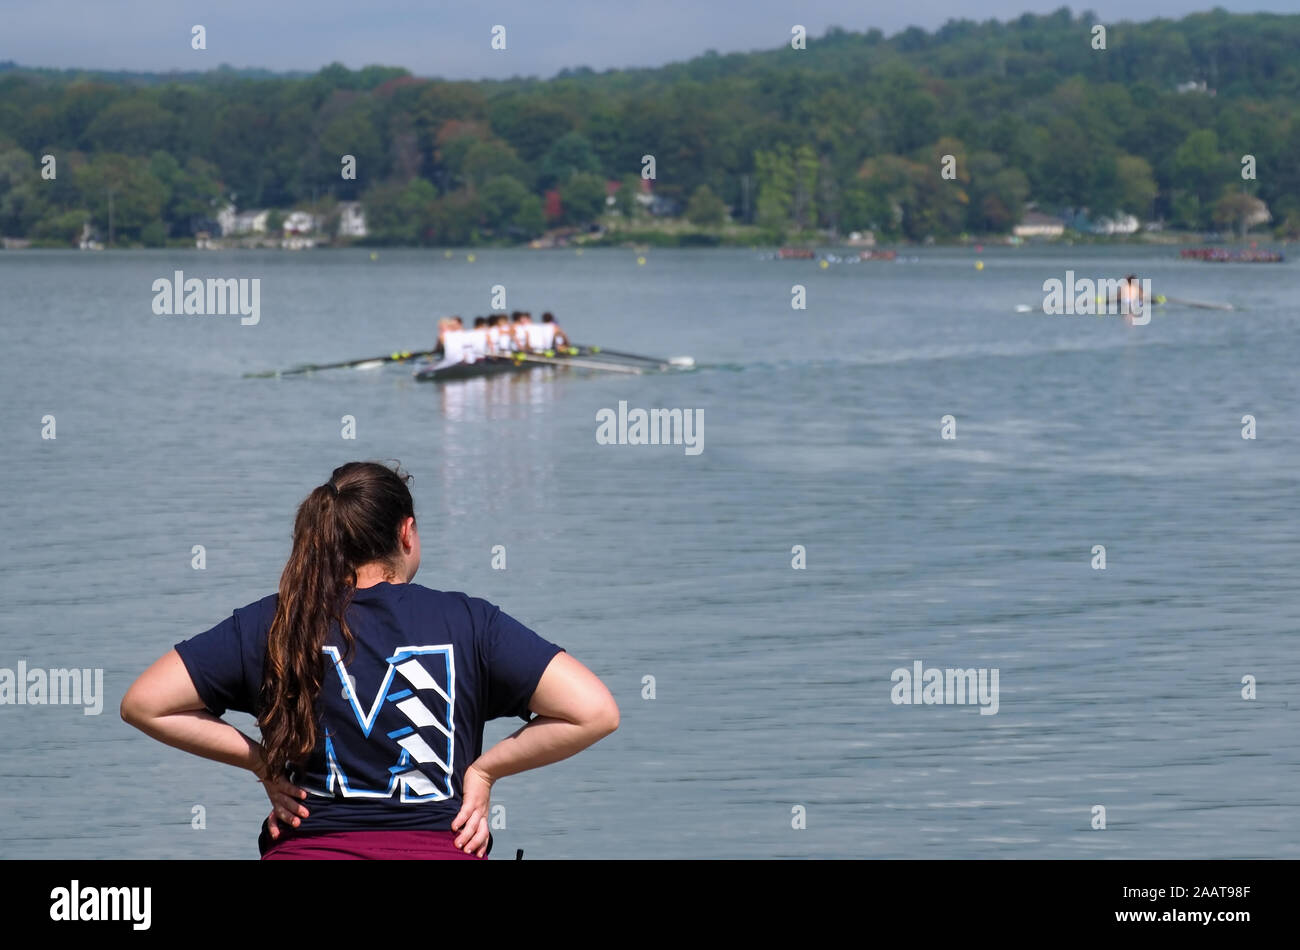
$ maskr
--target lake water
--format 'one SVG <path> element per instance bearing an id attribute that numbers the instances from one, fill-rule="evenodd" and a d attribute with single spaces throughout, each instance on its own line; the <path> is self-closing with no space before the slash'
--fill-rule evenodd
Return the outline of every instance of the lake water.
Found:
<path id="1" fill-rule="evenodd" d="M 253 858 L 266 799 L 249 775 L 169 749 L 120 722 L 116 708 L 131 679 L 168 648 L 276 588 L 297 502 L 348 458 L 398 458 L 411 473 L 425 549 L 419 583 L 484 596 L 569 650 L 605 680 L 622 706 L 621 730 L 572 760 L 500 781 L 493 799 L 507 808 L 495 855 L 541 857 L 1298 858 L 1300 671 L 1296 606 L 1300 267 L 1184 263 L 1169 249 L 909 250 L 903 263 L 764 262 L 756 252 L 614 250 L 431 252 L 17 252 L 0 254 L 0 407 L 5 451 L 0 509 L 0 666 L 103 668 L 103 715 L 68 706 L 0 706 L 0 856 Z M 638 375 L 545 372 L 441 386 L 414 382 L 407 367 L 246 380 L 242 372 L 430 347 L 437 315 L 485 313 L 498 283 L 510 309 L 553 310 L 575 341 L 695 360 L 697 371 Z M 1023 314 L 1067 268 L 1092 279 L 1137 270 L 1168 296 L 1234 303 L 1240 313 L 1169 307 L 1142 327 L 1111 318 Z M 188 276 L 261 278 L 260 323 L 242 327 L 237 316 L 154 316 L 151 283 L 180 269 Z M 704 448 L 597 444 L 596 413 L 628 407 L 702 409 Z M 999 671 L 999 707 L 892 703 L 892 672 L 923 666 Z M 791 285 L 807 287 L 807 310 L 791 309 Z M 506 545 L 507 570 L 492 570 L 492 546 Z M 41 439 L 43 416 L 55 416 L 57 439 Z M 941 417 L 952 414 L 957 439 L 941 439 Z M 356 441 L 340 438 L 345 415 L 356 418 Z M 205 546 L 206 570 L 191 568 L 193 545 Z M 1094 545 L 1105 545 L 1106 570 L 1092 569 Z M 1257 439 L 1242 439 L 1244 415 L 1256 418 Z M 792 569 L 795 545 L 806 548 L 806 570 Z M 1242 698 L 1245 676 L 1257 678 L 1257 698 Z M 1095 805 L 1105 806 L 1106 829 L 1092 828 Z M 514 727 L 490 723 L 489 743 Z"/>

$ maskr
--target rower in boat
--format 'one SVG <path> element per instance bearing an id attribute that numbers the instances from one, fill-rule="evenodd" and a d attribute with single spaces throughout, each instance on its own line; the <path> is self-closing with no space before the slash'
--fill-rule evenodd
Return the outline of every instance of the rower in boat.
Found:
<path id="1" fill-rule="evenodd" d="M 506 315 L 502 314 L 502 322 L 503 330 L 508 334 L 509 340 L 509 349 L 512 351 L 518 351 L 523 348 L 519 338 L 518 327 L 523 311 L 515 310 Z"/>
<path id="2" fill-rule="evenodd" d="M 441 343 L 445 360 L 449 362 L 472 362 L 477 358 L 471 332 L 465 330 L 461 318 L 457 316 L 452 318 L 450 326 L 441 335 Z"/>
<path id="3" fill-rule="evenodd" d="M 503 355 L 514 351 L 513 338 L 507 314 L 491 314 L 488 319 L 488 352 L 492 355 Z"/>
<path id="4" fill-rule="evenodd" d="M 479 316 L 475 318 L 473 329 L 469 331 L 470 343 L 476 359 L 481 359 L 487 357 L 489 348 L 488 335 L 488 321 L 486 317 Z"/>
<path id="5" fill-rule="evenodd" d="M 447 331 L 453 329 L 460 317 L 445 317 L 438 320 L 438 332 L 435 346 L 432 351 L 432 355 L 437 356 L 445 355 L 445 335 Z"/>
<path id="6" fill-rule="evenodd" d="M 520 352 L 525 349 L 525 345 L 521 340 L 521 327 L 522 312 L 516 311 L 507 320 L 503 320 L 503 330 L 507 340 L 507 344 L 510 352 Z"/>
<path id="7" fill-rule="evenodd" d="M 512 342 L 516 351 L 525 352 L 529 349 L 526 327 L 531 320 L 526 312 L 516 311 L 511 316 L 511 323 L 510 330 Z"/>
<path id="8" fill-rule="evenodd" d="M 545 312 L 542 317 L 542 326 L 551 328 L 547 331 L 548 336 L 546 350 L 566 348 L 570 346 L 569 339 L 557 322 L 553 314 L 549 312 Z"/>
<path id="9" fill-rule="evenodd" d="M 552 350 L 554 339 L 554 323 L 548 324 L 544 322 L 534 323 L 529 319 L 525 326 L 525 330 L 528 349 L 533 352 L 546 353 Z"/>
<path id="10" fill-rule="evenodd" d="M 1136 274 L 1128 274 L 1118 288 L 1118 303 L 1123 314 L 1141 313 L 1145 303 L 1141 285 Z"/>
<path id="11" fill-rule="evenodd" d="M 1118 298 L 1119 312 L 1124 316 L 1126 324 L 1133 325 L 1135 315 L 1139 316 L 1145 313 L 1149 302 L 1145 300 L 1142 286 L 1136 274 L 1128 274 L 1118 288 Z"/>

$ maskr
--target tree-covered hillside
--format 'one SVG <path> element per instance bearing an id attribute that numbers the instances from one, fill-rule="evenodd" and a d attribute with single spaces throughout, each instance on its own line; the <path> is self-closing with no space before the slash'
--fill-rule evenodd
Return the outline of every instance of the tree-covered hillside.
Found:
<path id="1" fill-rule="evenodd" d="M 1106 24 L 1106 49 L 1094 49 L 1094 16 L 1063 11 L 1006 22 L 953 21 L 932 34 L 915 28 L 892 37 L 834 29 L 798 49 L 777 35 L 770 52 L 703 56 L 664 68 L 596 72 L 576 67 L 551 79 L 469 82 L 415 78 L 402 68 L 330 66 L 309 77 L 252 77 L 227 69 L 200 75 L 156 77 L 0 67 L 0 234 L 63 243 L 74 241 L 86 220 L 106 234 L 111 203 L 117 241 L 153 244 L 188 236 L 230 200 L 245 208 L 326 208 L 335 201 L 363 200 L 373 239 L 397 243 L 448 244 L 533 237 L 550 225 L 583 225 L 604 212 L 613 181 L 616 208 L 633 213 L 645 155 L 654 157 L 654 191 L 705 224 L 729 214 L 778 235 L 798 229 L 873 230 L 885 237 L 912 239 L 1007 232 L 1031 204 L 1050 212 L 1087 210 L 1094 218 L 1125 213 L 1191 229 L 1230 227 L 1257 196 L 1290 233 L 1300 227 L 1300 16 L 1211 13 L 1176 20 Z M 55 156 L 57 177 L 41 177 L 45 155 Z M 341 175 L 343 156 L 355 157 L 356 179 Z M 1242 178 L 1243 157 L 1252 155 L 1256 178 Z"/>

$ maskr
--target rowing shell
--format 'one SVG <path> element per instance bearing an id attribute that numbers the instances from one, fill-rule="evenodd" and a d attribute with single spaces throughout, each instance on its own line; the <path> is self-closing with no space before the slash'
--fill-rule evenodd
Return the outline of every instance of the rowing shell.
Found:
<path id="1" fill-rule="evenodd" d="M 608 354 L 612 359 L 598 357 L 598 347 L 585 354 L 575 346 L 570 352 L 520 353 L 509 356 L 493 355 L 470 362 L 447 363 L 425 367 L 415 372 L 414 378 L 419 381 L 441 382 L 470 379 L 552 366 L 639 375 L 652 369 L 689 368 L 694 367 L 694 360 L 688 357 L 676 357 L 670 363 L 630 354 Z M 628 357 L 642 362 L 636 363 L 623 357 Z"/>
<path id="2" fill-rule="evenodd" d="M 444 382 L 478 378 L 523 371 L 538 367 L 536 363 L 522 363 L 508 357 L 489 356 L 472 362 L 463 362 L 442 366 L 431 366 L 416 371 L 414 377 L 417 381 L 434 382 Z"/>

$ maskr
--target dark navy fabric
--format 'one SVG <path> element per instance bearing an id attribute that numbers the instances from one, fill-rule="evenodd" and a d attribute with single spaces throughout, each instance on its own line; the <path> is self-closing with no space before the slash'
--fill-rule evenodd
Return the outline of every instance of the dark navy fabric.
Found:
<path id="1" fill-rule="evenodd" d="M 304 803 L 311 813 L 296 831 L 303 834 L 370 829 L 448 830 L 460 807 L 464 769 L 481 755 L 484 722 L 501 717 L 529 718 L 528 704 L 546 666 L 562 650 L 486 601 L 455 592 L 440 592 L 414 584 L 380 584 L 355 591 L 346 619 L 355 640 L 352 657 L 345 656 L 338 630 L 331 631 L 321 658 L 326 670 L 317 708 L 322 726 L 318 743 L 304 769 L 290 775 L 291 780 L 310 793 Z M 234 710 L 258 715 L 269 628 L 276 610 L 277 594 L 241 608 L 209 631 L 176 645 L 201 699 L 215 716 Z"/>

